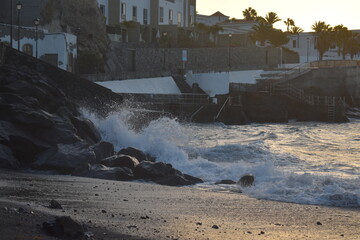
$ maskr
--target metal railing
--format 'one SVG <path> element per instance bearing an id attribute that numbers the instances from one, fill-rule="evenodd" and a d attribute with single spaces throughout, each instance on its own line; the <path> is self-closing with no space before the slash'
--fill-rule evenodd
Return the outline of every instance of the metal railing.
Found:
<path id="1" fill-rule="evenodd" d="M 209 96 L 206 94 L 147 94 L 127 93 L 118 93 L 126 99 L 130 99 L 134 101 L 147 103 L 154 104 L 169 104 L 173 103 L 180 104 L 205 104 L 209 103 Z"/>

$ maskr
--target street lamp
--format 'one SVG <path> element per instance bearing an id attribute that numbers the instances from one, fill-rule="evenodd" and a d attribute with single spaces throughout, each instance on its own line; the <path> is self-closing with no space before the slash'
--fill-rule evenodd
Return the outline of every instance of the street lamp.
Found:
<path id="1" fill-rule="evenodd" d="M 231 55 L 229 54 L 231 54 L 230 50 L 231 44 L 232 33 L 229 33 L 228 38 L 229 36 L 228 51 L 228 67 L 230 72 L 231 67 L 231 63 L 230 59 Z"/>
<path id="2" fill-rule="evenodd" d="M 22 7 L 22 3 L 20 2 L 19 1 L 16 5 L 16 6 L 18 13 L 18 17 L 17 21 L 18 27 L 18 51 L 20 51 L 20 12 Z"/>
<path id="3" fill-rule="evenodd" d="M 35 34 L 36 50 L 36 58 L 38 58 L 38 26 L 40 22 L 40 20 L 41 19 L 37 18 L 35 19 L 34 20 L 35 30 Z"/>

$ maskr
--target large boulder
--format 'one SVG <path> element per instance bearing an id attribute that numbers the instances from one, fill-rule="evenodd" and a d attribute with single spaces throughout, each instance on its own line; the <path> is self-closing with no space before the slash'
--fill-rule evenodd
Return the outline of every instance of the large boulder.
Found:
<path id="1" fill-rule="evenodd" d="M 109 157 L 114 156 L 115 152 L 114 147 L 112 143 L 103 141 L 91 146 L 91 148 L 94 152 L 96 156 L 96 160 L 99 161 L 103 160 L 104 159 Z"/>
<path id="2" fill-rule="evenodd" d="M 108 167 L 126 167 L 132 170 L 136 169 L 135 168 L 139 163 L 139 161 L 135 158 L 127 155 L 117 154 L 119 155 L 115 155 L 108 158 L 103 159 L 100 163 Z"/>
<path id="3" fill-rule="evenodd" d="M 123 168 L 117 167 L 107 167 L 101 164 L 95 164 L 90 167 L 88 172 L 83 176 L 87 177 L 96 178 L 110 180 L 125 181 L 129 181 L 134 179 L 133 173 L 130 168 L 122 167 Z"/>
<path id="4" fill-rule="evenodd" d="M 71 119 L 72 124 L 73 124 L 77 131 L 77 135 L 86 141 L 87 143 L 92 144 L 98 143 L 101 139 L 100 133 L 99 132 L 96 128 L 95 126 L 90 120 L 81 118 L 81 117 L 72 116 Z"/>
<path id="5" fill-rule="evenodd" d="M 82 142 L 78 142 L 73 144 L 58 144 L 54 147 L 42 153 L 37 156 L 35 161 L 32 165 L 34 168 L 44 170 L 54 170 L 60 173 L 68 174 L 83 169 L 87 169 L 89 164 L 95 163 L 96 159 L 94 151 L 92 151 L 86 143 Z"/>
<path id="6" fill-rule="evenodd" d="M 128 147 L 128 148 L 121 149 L 118 153 L 119 154 L 128 155 L 134 157 L 140 162 L 144 161 L 148 161 L 148 155 L 143 152 L 140 150 L 132 147 Z"/>
<path id="7" fill-rule="evenodd" d="M 13 156 L 11 149 L 6 146 L 0 144 L 0 168 L 4 168 L 13 169 L 15 170 L 20 168 L 20 164 L 17 159 Z"/>
<path id="8" fill-rule="evenodd" d="M 71 217 L 67 216 L 62 216 L 60 217 L 55 217 L 54 219 L 50 219 L 43 223 L 42 227 L 49 235 L 61 238 L 72 239 L 83 239 L 82 237 L 84 236 L 86 227 L 80 223 L 72 219 Z"/>
<path id="9" fill-rule="evenodd" d="M 167 164 L 160 162 L 156 162 L 142 161 L 134 170 L 134 177 L 140 179 L 151 180 L 159 184 L 173 186 L 177 186 L 190 185 L 198 183 L 203 182 L 201 179 L 193 177 L 189 175 L 185 175 L 177 169 L 173 168 L 171 164 Z"/>

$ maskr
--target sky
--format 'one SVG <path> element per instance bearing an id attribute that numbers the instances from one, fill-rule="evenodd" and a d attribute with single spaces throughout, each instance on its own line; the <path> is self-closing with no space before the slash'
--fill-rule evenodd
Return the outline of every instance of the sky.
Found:
<path id="1" fill-rule="evenodd" d="M 197 10 L 198 14 L 210 15 L 218 11 L 219 11 L 228 16 L 241 19 L 243 18 L 242 11 L 249 7 L 251 7 L 256 10 L 259 16 L 264 16 L 269 12 L 275 12 L 283 20 L 274 25 L 275 28 L 286 30 L 286 25 L 282 22 L 289 18 L 294 20 L 296 26 L 300 27 L 306 31 L 312 31 L 311 27 L 315 21 L 322 21 L 333 26 L 341 24 L 351 30 L 360 29 L 360 0 L 297 0 L 293 1 L 287 0 L 197 0 Z"/>

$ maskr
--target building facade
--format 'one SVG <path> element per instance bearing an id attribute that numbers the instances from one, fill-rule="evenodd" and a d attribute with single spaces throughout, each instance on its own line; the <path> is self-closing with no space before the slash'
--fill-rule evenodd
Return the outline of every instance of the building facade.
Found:
<path id="1" fill-rule="evenodd" d="M 61 32 L 57 33 L 48 33 L 47 31 L 41 30 L 36 31 L 36 29 L 31 27 L 21 27 L 19 33 L 17 26 L 13 28 L 13 42 L 12 47 L 16 49 L 20 47 L 20 51 L 49 63 L 62 69 L 68 71 L 73 72 L 75 68 L 74 69 L 75 60 L 77 56 L 77 49 L 76 36 L 71 34 Z M 9 26 L 4 24 L 0 24 L 0 42 L 4 42 L 10 45 L 10 35 Z M 18 45 L 19 43 L 18 32 L 20 37 L 20 46 Z"/>

